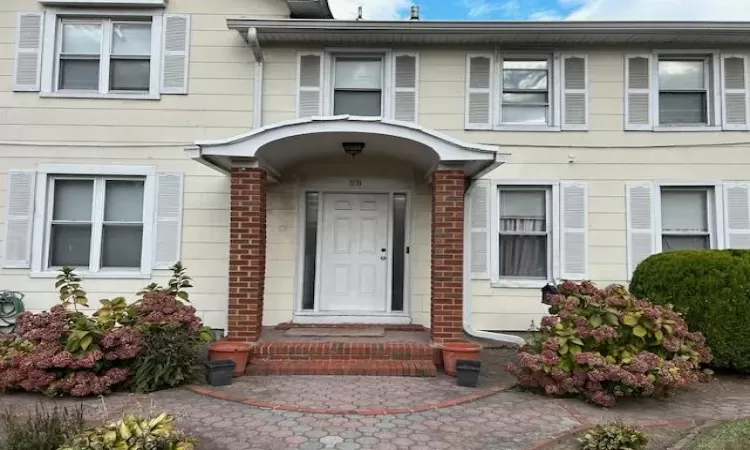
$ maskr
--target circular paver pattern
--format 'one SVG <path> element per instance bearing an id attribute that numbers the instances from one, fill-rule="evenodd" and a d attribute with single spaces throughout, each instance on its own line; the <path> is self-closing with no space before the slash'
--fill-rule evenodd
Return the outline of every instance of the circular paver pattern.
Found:
<path id="1" fill-rule="evenodd" d="M 503 386 L 486 386 L 478 388 L 470 388 L 458 386 L 455 378 L 440 375 L 434 378 L 353 376 L 302 376 L 244 377 L 234 380 L 231 385 L 222 387 L 192 386 L 190 390 L 215 398 L 244 403 L 249 405 L 291 411 L 338 414 L 379 414 L 421 411 L 456 405 L 476 400 L 507 388 Z"/>

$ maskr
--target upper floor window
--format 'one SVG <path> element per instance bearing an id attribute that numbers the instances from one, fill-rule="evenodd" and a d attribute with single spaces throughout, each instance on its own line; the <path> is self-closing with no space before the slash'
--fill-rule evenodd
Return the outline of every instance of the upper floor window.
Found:
<path id="1" fill-rule="evenodd" d="M 382 116 L 384 65 L 382 56 L 357 57 L 337 56 L 334 59 L 333 107 L 334 115 L 348 114 L 358 116 L 372 116 L 377 117 Z"/>
<path id="2" fill-rule="evenodd" d="M 306 117 L 336 115 L 348 115 L 370 117 L 379 117 L 416 123 L 418 115 L 418 54 L 411 52 L 353 52 L 343 49 L 338 51 L 324 52 L 301 52 L 298 56 L 297 78 L 298 82 L 297 101 L 297 117 Z"/>
<path id="3" fill-rule="evenodd" d="M 700 51 L 655 51 L 651 53 L 626 55 L 625 129 L 629 130 L 682 131 L 719 130 L 747 130 L 750 126 L 750 104 L 748 97 L 748 72 L 747 55 Z"/>
<path id="4" fill-rule="evenodd" d="M 139 9 L 97 10 L 68 7 L 51 9 L 42 13 L 21 13 L 14 76 L 14 91 L 40 92 L 47 96 L 138 98 L 158 98 L 160 94 L 187 94 L 190 40 L 190 15 L 164 14 L 160 11 Z"/>
<path id="5" fill-rule="evenodd" d="M 587 60 L 585 55 L 565 54 L 527 54 L 506 53 L 502 54 L 467 54 L 467 77 L 465 125 L 467 129 L 554 130 L 586 130 L 588 122 Z"/>
<path id="6" fill-rule="evenodd" d="M 117 21 L 110 19 L 62 19 L 60 23 L 60 32 L 58 58 L 58 90 L 89 91 L 107 93 L 149 92 L 151 88 L 152 48 L 152 21 L 148 20 L 130 21 Z"/>

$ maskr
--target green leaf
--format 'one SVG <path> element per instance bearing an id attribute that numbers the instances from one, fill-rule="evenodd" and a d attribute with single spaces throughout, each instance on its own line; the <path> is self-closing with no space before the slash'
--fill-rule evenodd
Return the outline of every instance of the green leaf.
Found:
<path id="1" fill-rule="evenodd" d="M 556 337 L 557 342 L 560 346 L 565 345 L 567 344 L 568 338 L 560 336 Z"/>
<path id="2" fill-rule="evenodd" d="M 673 325 L 669 324 L 664 324 L 663 327 L 666 332 L 670 335 L 674 334 L 674 329 Z"/>
<path id="3" fill-rule="evenodd" d="M 633 334 L 638 337 L 642 338 L 646 336 L 647 334 L 647 329 L 640 325 L 636 325 L 633 329 Z"/>
<path id="4" fill-rule="evenodd" d="M 585 345 L 583 341 L 579 338 L 578 337 L 574 337 L 570 339 L 570 343 L 571 342 L 580 346 L 584 346 Z"/>
<path id="5" fill-rule="evenodd" d="M 627 314 L 623 319 L 623 323 L 628 326 L 633 327 L 635 327 L 638 323 L 638 317 L 635 316 L 631 314 Z"/>
<path id="6" fill-rule="evenodd" d="M 615 326 L 619 325 L 619 318 L 616 313 L 609 312 L 605 315 L 605 319 L 608 324 Z"/>
<path id="7" fill-rule="evenodd" d="M 178 291 L 180 292 L 177 292 L 176 296 L 186 301 L 188 300 L 189 295 L 187 292 L 183 291 Z"/>
<path id="8" fill-rule="evenodd" d="M 593 315 L 589 318 L 589 322 L 593 328 L 597 328 L 602 325 L 603 321 L 601 316 L 597 315 Z"/>
<path id="9" fill-rule="evenodd" d="M 570 345 L 569 350 L 570 354 L 574 356 L 582 352 L 582 348 L 580 346 L 576 345 Z"/>
<path id="10" fill-rule="evenodd" d="M 566 345 L 562 345 L 559 349 L 558 351 L 559 355 L 564 355 L 568 353 L 569 349 L 570 348 Z"/>
<path id="11" fill-rule="evenodd" d="M 93 337 L 90 333 L 81 339 L 79 346 L 85 351 L 90 347 L 93 342 Z"/>

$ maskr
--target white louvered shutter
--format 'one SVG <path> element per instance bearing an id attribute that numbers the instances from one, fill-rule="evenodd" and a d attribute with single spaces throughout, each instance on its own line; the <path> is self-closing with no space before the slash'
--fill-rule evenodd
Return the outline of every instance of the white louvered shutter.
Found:
<path id="1" fill-rule="evenodd" d="M 493 64 L 493 56 L 489 55 L 468 55 L 467 60 L 468 68 L 466 92 L 466 112 L 465 114 L 466 128 L 471 129 L 490 129 L 492 125 L 491 88 L 492 84 Z"/>
<path id="2" fill-rule="evenodd" d="M 417 102 L 418 54 L 410 53 L 398 53 L 394 55 L 394 97 L 393 101 L 394 109 L 394 119 L 409 122 L 417 122 Z"/>
<path id="3" fill-rule="evenodd" d="M 628 130 L 652 130 L 653 105 L 651 103 L 651 55 L 647 54 L 640 55 L 626 55 L 626 69 L 625 128 Z"/>
<path id="4" fill-rule="evenodd" d="M 725 246 L 728 248 L 741 249 L 750 249 L 750 184 L 744 183 L 723 183 L 724 200 L 725 234 Z"/>
<path id="5" fill-rule="evenodd" d="M 180 259 L 182 232 L 183 198 L 183 175 L 179 173 L 157 173 L 156 216 L 155 269 L 167 269 Z"/>
<path id="6" fill-rule="evenodd" d="M 41 69 L 42 41 L 43 37 L 44 18 L 42 13 L 19 13 L 14 72 L 14 91 L 25 92 L 36 92 L 40 91 Z"/>
<path id="7" fill-rule="evenodd" d="M 305 53 L 299 55 L 298 61 L 299 81 L 297 116 L 301 118 L 317 116 L 322 115 L 322 92 L 323 70 L 323 58 L 321 53 Z"/>
<path id="8" fill-rule="evenodd" d="M 191 33 L 191 19 L 190 15 L 165 14 L 164 19 L 164 35 L 163 39 L 161 93 L 166 94 L 188 94 L 190 37 Z"/>
<path id="9" fill-rule="evenodd" d="M 750 105 L 748 97 L 749 82 L 748 77 L 748 61 L 746 55 L 722 55 L 722 75 L 723 117 L 723 128 L 726 130 L 747 130 L 750 122 L 750 115 L 748 109 Z"/>
<path id="10" fill-rule="evenodd" d="M 628 272 L 628 280 L 639 263 L 655 252 L 655 218 L 653 202 L 654 188 L 652 183 L 628 183 L 626 187 L 627 219 Z"/>
<path id="11" fill-rule="evenodd" d="M 588 84 L 587 69 L 587 60 L 585 55 L 563 55 L 562 58 L 563 69 L 562 73 L 563 79 L 562 84 L 563 88 L 562 97 L 562 129 L 567 130 L 586 130 L 588 126 L 588 97 L 587 88 Z"/>
<path id="12" fill-rule="evenodd" d="M 8 181 L 6 209 L 3 263 L 3 267 L 14 268 L 30 268 L 34 203 L 36 172 L 27 170 L 12 170 L 7 173 Z"/>
<path id="13" fill-rule="evenodd" d="M 473 279 L 490 279 L 489 268 L 489 210 L 490 184 L 489 180 L 477 180 L 471 196 L 470 203 L 469 219 L 470 225 L 470 266 L 471 274 Z"/>
<path id="14" fill-rule="evenodd" d="M 561 256 L 560 266 L 561 270 L 561 278 L 567 280 L 586 280 L 588 276 L 588 239 L 587 235 L 588 223 L 588 202 L 587 187 L 586 183 L 570 182 L 561 182 L 560 189 L 560 210 L 561 218 L 560 222 Z"/>

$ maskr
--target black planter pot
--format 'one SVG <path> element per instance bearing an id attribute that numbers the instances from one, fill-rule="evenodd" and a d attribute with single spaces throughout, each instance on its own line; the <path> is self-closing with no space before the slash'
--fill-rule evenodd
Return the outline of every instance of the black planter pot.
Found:
<path id="1" fill-rule="evenodd" d="M 209 361 L 205 363 L 207 383 L 213 386 L 223 386 L 231 384 L 232 376 L 235 366 L 234 361 L 228 360 L 216 360 L 214 361 Z"/>
<path id="2" fill-rule="evenodd" d="M 481 361 L 475 360 L 458 360 L 456 364 L 457 379 L 457 383 L 459 386 L 472 387 L 477 387 L 478 379 L 481 367 Z"/>

